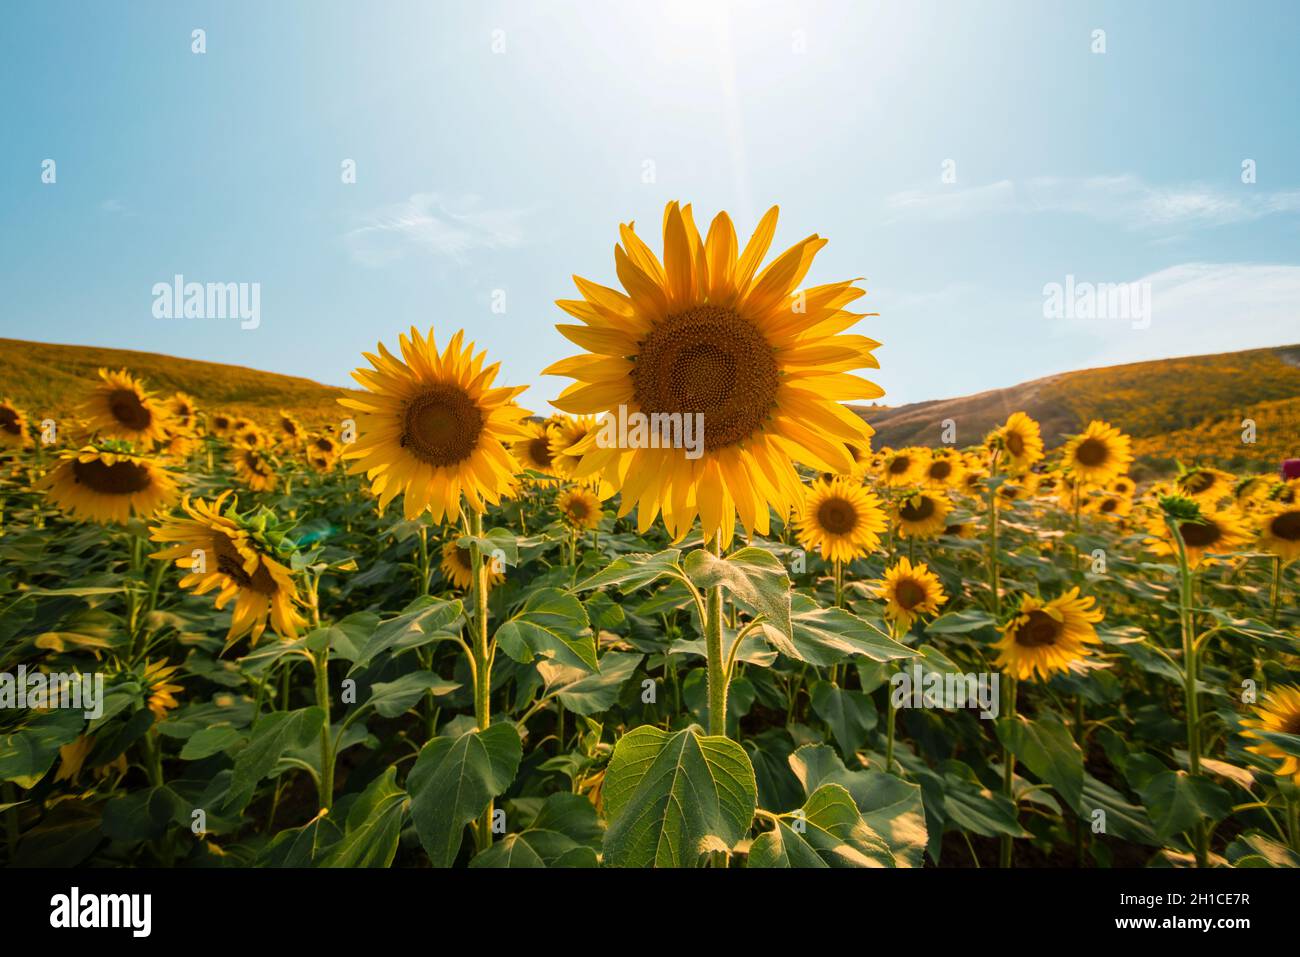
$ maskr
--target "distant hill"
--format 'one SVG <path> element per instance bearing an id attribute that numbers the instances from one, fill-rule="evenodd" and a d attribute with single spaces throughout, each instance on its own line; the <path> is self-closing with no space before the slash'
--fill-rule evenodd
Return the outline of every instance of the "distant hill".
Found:
<path id="1" fill-rule="evenodd" d="M 202 410 L 225 410 L 267 423 L 282 407 L 310 427 L 337 422 L 345 413 L 335 400 L 347 390 L 301 378 L 236 366 L 128 350 L 40 343 L 0 338 L 0 397 L 8 396 L 36 420 L 46 416 L 65 418 L 73 414 L 102 366 L 115 370 L 124 368 L 145 380 L 146 387 L 162 398 L 180 390 L 193 396 Z"/>
<path id="2" fill-rule="evenodd" d="M 1161 469 L 1174 460 L 1215 462 L 1228 467 L 1258 466 L 1273 469 L 1281 458 L 1300 455 L 1300 345 L 1221 354 L 1159 360 L 1069 372 L 970 396 L 889 407 L 853 407 L 877 430 L 874 446 L 938 445 L 944 419 L 955 420 L 959 446 L 974 443 L 1013 412 L 1024 411 L 1041 423 L 1046 444 L 1053 447 L 1097 417 L 1135 436 L 1135 450 L 1147 464 Z M 1255 421 L 1257 441 L 1253 445 L 1241 442 L 1243 418 Z"/>

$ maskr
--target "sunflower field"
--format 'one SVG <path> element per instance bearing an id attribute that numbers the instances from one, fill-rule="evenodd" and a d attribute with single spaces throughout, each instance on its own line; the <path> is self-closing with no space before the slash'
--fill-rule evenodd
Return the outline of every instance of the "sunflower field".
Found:
<path id="1" fill-rule="evenodd" d="M 1021 412 L 969 446 L 873 448 L 871 426 L 845 404 L 883 395 L 867 377 L 877 342 L 849 331 L 868 315 L 851 308 L 865 293 L 854 281 L 804 287 L 821 236 L 770 255 L 778 211 L 772 208 L 742 245 L 725 212 L 700 233 L 690 206 L 667 205 L 659 252 L 622 224 L 610 286 L 580 278 L 557 329 L 578 351 L 545 371 L 574 381 L 552 400 L 559 413 L 535 416 L 462 330 L 410 328 L 367 354 L 334 418 L 254 417 L 157 391 L 126 368 L 83 382 L 77 418 L 56 423 L 7 399 L 0 406 L 0 859 L 15 866 L 285 867 L 1291 867 L 1300 863 L 1300 702 L 1295 560 L 1300 557 L 1300 481 L 1188 463 L 1155 484 L 1129 478 L 1135 449 L 1121 422 L 1094 421 L 1059 448 L 1046 448 L 1038 423 Z"/>

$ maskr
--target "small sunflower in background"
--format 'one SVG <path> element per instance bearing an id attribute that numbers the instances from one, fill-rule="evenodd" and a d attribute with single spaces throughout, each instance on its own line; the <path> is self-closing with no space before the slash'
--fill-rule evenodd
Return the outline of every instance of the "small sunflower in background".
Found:
<path id="1" fill-rule="evenodd" d="M 802 509 L 797 520 L 798 539 L 805 548 L 819 550 L 824 560 L 846 564 L 877 549 L 880 544 L 880 535 L 887 527 L 886 515 L 877 496 L 853 480 L 838 476 L 828 481 L 819 479 L 806 491 Z"/>
<path id="2" fill-rule="evenodd" d="M 371 394 L 337 400 L 357 413 L 358 438 L 344 453 L 351 474 L 364 473 L 377 494 L 380 513 L 399 494 L 403 496 L 403 512 L 408 521 L 428 510 L 435 522 L 459 520 L 463 497 L 471 510 L 482 513 L 512 487 L 519 465 L 504 444 L 527 435 L 519 422 L 528 412 L 512 402 L 525 388 L 493 386 L 500 363 L 484 368 L 486 354 L 464 344 L 464 331 L 457 332 L 440 354 L 431 328 L 426 337 L 413 328 L 400 337 L 401 360 L 379 344 L 379 355 L 367 354 L 373 369 L 357 369 L 352 376 Z"/>
<path id="3" fill-rule="evenodd" d="M 1136 489 L 1136 485 L 1132 479 L 1126 475 L 1122 475 L 1110 481 L 1106 487 L 1107 491 L 1120 495 L 1132 497 Z"/>
<path id="4" fill-rule="evenodd" d="M 239 420 L 229 435 L 229 439 L 233 446 L 251 449 L 263 448 L 270 444 L 266 434 L 259 425 L 248 420 Z"/>
<path id="5" fill-rule="evenodd" d="M 966 468 L 963 456 L 953 449 L 940 448 L 932 451 L 925 465 L 923 476 L 924 484 L 937 488 L 963 488 L 965 483 Z"/>
<path id="6" fill-rule="evenodd" d="M 1113 491 L 1108 491 L 1101 494 L 1089 496 L 1083 503 L 1082 510 L 1086 513 L 1104 518 L 1116 519 L 1128 516 L 1132 510 L 1132 501 L 1130 497 Z"/>
<path id="7" fill-rule="evenodd" d="M 1058 597 L 1046 602 L 1032 595 L 1023 595 L 1019 606 L 1012 618 L 1002 629 L 1002 637 L 994 646 L 998 652 L 996 666 L 1021 680 L 1036 676 L 1047 681 L 1055 672 L 1065 672 L 1088 655 L 1088 645 L 1099 643 L 1094 626 L 1103 619 L 1103 612 L 1095 607 L 1095 598 L 1081 597 L 1079 588 L 1075 587 Z"/>
<path id="8" fill-rule="evenodd" d="M 1250 533 L 1243 519 L 1235 512 L 1228 510 L 1216 510 L 1202 506 L 1198 519 L 1188 519 L 1177 522 L 1177 527 L 1183 542 L 1189 567 L 1193 568 L 1216 561 L 1212 556 L 1223 556 L 1231 554 L 1249 543 Z M 1149 518 L 1147 523 L 1150 536 L 1146 541 L 1147 547 L 1157 555 L 1176 556 L 1177 549 L 1162 513 L 1157 512 Z"/>
<path id="9" fill-rule="evenodd" d="M 168 415 L 165 409 L 142 384 L 125 369 L 115 372 L 101 368 L 98 373 L 101 381 L 93 387 L 80 410 L 90 431 L 106 439 L 116 439 L 136 443 L 143 447 L 153 442 L 165 440 Z"/>
<path id="10" fill-rule="evenodd" d="M 987 469 L 980 465 L 974 465 L 968 460 L 966 464 L 966 469 L 959 489 L 966 495 L 977 498 L 982 498 L 985 494 L 985 481 L 989 478 Z"/>
<path id="11" fill-rule="evenodd" d="M 548 435 L 551 471 L 562 477 L 571 478 L 581 461 L 586 449 L 575 454 L 574 449 L 579 446 L 597 426 L 595 415 L 575 416 L 561 416 L 559 423 L 550 429 Z"/>
<path id="12" fill-rule="evenodd" d="M 470 589 L 472 584 L 473 570 L 471 562 L 472 556 L 470 548 L 459 546 L 454 540 L 443 544 L 441 553 L 440 569 L 445 579 L 455 587 L 466 591 Z M 489 570 L 487 578 L 489 588 L 497 585 L 504 581 L 504 573 L 497 568 L 497 563 L 490 561 L 487 564 Z"/>
<path id="13" fill-rule="evenodd" d="M 1280 686 L 1264 693 L 1263 700 L 1255 705 L 1255 717 L 1243 719 L 1242 725 L 1248 729 L 1242 733 L 1243 737 L 1260 742 L 1246 748 L 1249 752 L 1281 762 L 1274 773 L 1281 777 L 1291 777 L 1294 784 L 1300 785 L 1300 759 L 1257 733 L 1261 731 L 1282 734 L 1300 735 L 1300 688 L 1293 686 Z"/>
<path id="14" fill-rule="evenodd" d="M 304 441 L 308 433 L 295 416 L 281 408 L 277 414 L 275 425 L 275 432 L 280 443 L 290 447 L 299 447 Z"/>
<path id="15" fill-rule="evenodd" d="M 172 474 L 153 459 L 136 453 L 124 443 L 109 441 L 63 452 L 57 465 L 32 487 L 45 491 L 54 505 L 74 519 L 102 524 L 124 524 L 133 516 L 150 516 L 160 509 L 171 506 L 178 498 L 177 484 Z"/>
<path id="16" fill-rule="evenodd" d="M 340 444 L 331 436 L 325 433 L 312 433 L 308 437 L 305 447 L 305 452 L 308 463 L 318 471 L 327 472 L 332 469 L 338 459 L 341 448 Z"/>
<path id="17" fill-rule="evenodd" d="M 1174 486 L 1178 493 L 1186 496 L 1204 505 L 1213 505 L 1233 494 L 1236 478 L 1230 473 L 1210 467 L 1195 467 L 1179 474 L 1174 480 Z"/>
<path id="18" fill-rule="evenodd" d="M 1281 482 L 1272 487 L 1267 500 L 1288 505 L 1300 504 L 1300 479 L 1289 479 Z"/>
<path id="19" fill-rule="evenodd" d="M 198 416 L 197 405 L 194 399 L 187 394 L 179 391 L 166 400 L 165 407 L 169 420 L 169 425 L 172 431 L 187 434 L 192 434 L 196 432 L 198 425 Z"/>
<path id="20" fill-rule="evenodd" d="M 850 478 L 860 483 L 867 474 L 875 470 L 877 466 L 875 459 L 870 450 L 869 445 L 865 450 L 853 444 L 847 444 L 847 448 L 853 463 L 852 469 L 846 473 L 840 473 L 839 477 Z M 822 472 L 820 477 L 829 482 L 838 475 L 834 472 Z"/>
<path id="21" fill-rule="evenodd" d="M 178 708 L 178 702 L 174 696 L 176 692 L 183 690 L 181 685 L 170 680 L 179 669 L 180 665 L 168 665 L 164 659 L 151 663 L 146 663 L 141 679 L 147 695 L 147 708 L 154 713 L 156 720 L 164 720 L 167 710 Z"/>
<path id="22" fill-rule="evenodd" d="M 224 412 L 214 412 L 209 415 L 207 419 L 207 428 L 210 434 L 219 437 L 224 437 L 229 434 L 234 427 L 235 419 L 231 414 Z"/>
<path id="23" fill-rule="evenodd" d="M 1039 473 L 1032 473 L 1035 477 L 1033 491 L 1034 496 L 1040 498 L 1050 498 L 1056 495 L 1062 480 L 1062 473 L 1052 470 Z"/>
<path id="24" fill-rule="evenodd" d="M 929 539 L 941 535 L 946 526 L 946 520 L 951 508 L 946 496 L 932 491 L 913 491 L 891 504 L 891 514 L 901 538 Z"/>
<path id="25" fill-rule="evenodd" d="M 1044 457 L 1044 447 L 1039 423 L 1023 412 L 1017 412 L 1012 414 L 1004 424 L 991 432 L 986 439 L 986 445 L 991 451 L 997 448 L 1001 449 L 998 466 L 1001 471 L 1018 472 L 1027 471 Z"/>
<path id="26" fill-rule="evenodd" d="M 882 450 L 877 479 L 888 488 L 910 488 L 919 485 L 924 479 L 929 454 L 924 450 L 913 448 L 905 448 L 900 450 L 886 449 Z"/>
<path id="27" fill-rule="evenodd" d="M 1083 432 L 1072 437 L 1062 449 L 1061 466 L 1073 474 L 1084 484 L 1104 485 L 1126 473 L 1133 459 L 1130 437 L 1102 420 L 1092 420 Z"/>
<path id="28" fill-rule="evenodd" d="M 943 532 L 944 535 L 954 537 L 965 540 L 969 540 L 977 538 L 980 532 L 978 525 L 974 520 L 969 519 L 956 522 L 952 522 L 946 525 Z"/>
<path id="29" fill-rule="evenodd" d="M 907 557 L 900 557 L 896 564 L 886 570 L 883 579 L 872 582 L 876 595 L 886 602 L 884 615 L 895 623 L 900 633 L 907 633 L 914 621 L 924 615 L 935 615 L 947 599 L 941 582 L 925 563 L 912 564 Z"/>
<path id="30" fill-rule="evenodd" d="M 995 493 L 1000 501 L 1008 504 L 1027 499 L 1033 495 L 1036 487 L 1035 477 L 1032 472 L 1021 475 L 1012 475 L 1005 478 L 998 486 Z"/>
<path id="31" fill-rule="evenodd" d="M 602 517 L 600 499 L 595 492 L 585 486 L 575 486 L 560 493 L 557 499 L 557 507 L 565 523 L 574 529 L 583 530 L 590 530 L 598 527 Z"/>
<path id="32" fill-rule="evenodd" d="M 247 634 L 255 646 L 269 625 L 282 638 L 294 639 L 308 624 L 297 609 L 301 602 L 290 569 L 275 558 L 267 530 L 269 512 L 263 511 L 247 516 L 239 514 L 229 491 L 210 501 L 185 499 L 182 506 L 186 517 L 168 517 L 151 529 L 150 538 L 159 543 L 173 543 L 149 556 L 155 559 L 172 562 L 186 572 L 179 584 L 201 596 L 217 588 L 215 606 L 219 611 L 234 599 L 231 623 L 226 636 L 226 648 Z"/>
<path id="33" fill-rule="evenodd" d="M 511 443 L 512 452 L 521 467 L 550 476 L 557 474 L 552 462 L 551 441 L 551 433 L 554 427 L 544 422 L 525 422 L 521 424 L 525 435 Z M 545 485 L 556 484 L 549 480 L 535 480 L 540 484 Z"/>
<path id="34" fill-rule="evenodd" d="M 268 492 L 274 489 L 278 481 L 278 475 L 269 456 L 259 448 L 247 446 L 239 446 L 232 449 L 231 454 L 236 477 L 253 492 Z"/>
<path id="35" fill-rule="evenodd" d="M 32 438 L 30 433 L 28 420 L 24 412 L 14 403 L 7 398 L 0 401 L 0 448 L 26 448 L 32 446 Z"/>
<path id="36" fill-rule="evenodd" d="M 1259 513 L 1258 538 L 1257 544 L 1260 549 L 1281 558 L 1285 564 L 1300 558 L 1300 502 L 1289 505 L 1279 502 L 1265 504 Z"/>

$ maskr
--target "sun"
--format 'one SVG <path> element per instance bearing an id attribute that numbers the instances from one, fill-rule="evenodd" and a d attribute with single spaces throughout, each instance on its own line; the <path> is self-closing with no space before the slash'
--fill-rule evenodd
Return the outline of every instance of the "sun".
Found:
<path id="1" fill-rule="evenodd" d="M 457 332 L 440 354 L 432 330 L 424 337 L 414 328 L 400 337 L 401 359 L 379 344 L 379 355 L 365 354 L 374 368 L 356 370 L 352 376 L 371 394 L 360 398 L 344 397 L 337 401 L 357 412 L 357 440 L 343 452 L 351 474 L 366 473 L 382 512 L 396 495 L 403 494 L 403 512 L 409 521 L 427 510 L 435 522 L 459 520 L 463 497 L 471 511 L 482 512 L 509 492 L 520 467 L 505 445 L 528 435 L 519 422 L 529 413 L 513 401 L 525 388 L 493 386 L 500 364 L 484 367 L 486 354 L 463 344 L 464 332 Z"/>
<path id="2" fill-rule="evenodd" d="M 852 370 L 879 367 L 872 353 L 879 343 L 862 336 L 842 334 L 863 317 L 844 308 L 865 293 L 850 280 L 799 290 L 816 254 L 827 242 L 814 233 L 759 269 L 775 234 L 778 208 L 769 209 L 742 250 L 728 214 L 719 212 L 702 240 L 690 206 L 668 203 L 663 220 L 664 254 L 662 262 L 627 223 L 619 228 L 622 242 L 615 247 L 615 265 L 622 291 L 574 277 L 582 298 L 557 303 L 580 322 L 556 328 L 586 352 L 550 366 L 544 373 L 576 379 L 552 404 L 576 416 L 606 413 L 624 407 L 630 415 L 703 415 L 704 438 L 697 458 L 678 448 L 588 448 L 572 477 L 600 475 L 622 493 L 620 516 L 636 509 L 641 533 L 660 515 L 675 542 L 685 538 L 699 517 L 705 539 L 731 543 L 737 518 L 748 533 L 768 534 L 771 510 L 786 516 L 801 502 L 802 488 L 794 461 L 820 472 L 851 474 L 854 462 L 847 446 L 868 449 L 872 429 L 842 402 L 880 397 L 884 391 Z"/>
<path id="3" fill-rule="evenodd" d="M 1068 671 L 1072 665 L 1086 657 L 1089 645 L 1099 643 L 1094 626 L 1103 619 L 1103 612 L 1095 607 L 1095 598 L 1081 596 L 1077 587 L 1046 603 L 1033 595 L 1023 595 L 1018 610 L 1002 629 L 1003 636 L 994 646 L 998 653 L 996 663 L 998 667 L 1021 680 L 1037 676 L 1047 681 L 1054 673 Z"/>
<path id="4" fill-rule="evenodd" d="M 887 527 L 886 515 L 878 497 L 850 478 L 838 476 L 828 480 L 818 478 L 807 491 L 797 525 L 800 544 L 809 549 L 818 549 L 825 560 L 847 564 L 876 550 L 880 544 L 880 535 Z"/>
<path id="5" fill-rule="evenodd" d="M 124 524 L 133 516 L 146 517 L 175 503 L 179 495 L 175 476 L 153 459 L 136 453 L 123 443 L 107 442 L 61 453 L 58 464 L 32 487 L 46 492 L 52 503 L 76 520 L 105 524 Z"/>

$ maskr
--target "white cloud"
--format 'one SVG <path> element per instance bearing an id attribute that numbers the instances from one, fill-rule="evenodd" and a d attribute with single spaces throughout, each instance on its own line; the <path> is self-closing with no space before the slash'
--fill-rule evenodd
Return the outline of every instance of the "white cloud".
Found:
<path id="1" fill-rule="evenodd" d="M 1010 210 L 1016 208 L 1016 192 L 1014 183 L 1008 179 L 987 185 L 964 189 L 955 187 L 941 188 L 934 190 L 909 190 L 892 194 L 886 198 L 886 206 L 896 214 L 895 219 L 918 218 L 941 221 L 959 219 L 991 212 Z"/>
<path id="2" fill-rule="evenodd" d="M 511 248 L 523 244 L 525 210 L 483 209 L 477 197 L 469 196 L 450 201 L 438 193 L 420 193 L 375 212 L 364 224 L 348 232 L 345 237 L 354 260 L 372 267 L 400 258 L 413 248 L 461 262 L 471 250 Z"/>

